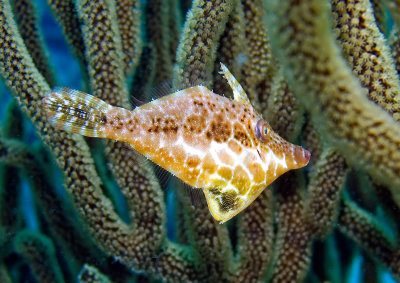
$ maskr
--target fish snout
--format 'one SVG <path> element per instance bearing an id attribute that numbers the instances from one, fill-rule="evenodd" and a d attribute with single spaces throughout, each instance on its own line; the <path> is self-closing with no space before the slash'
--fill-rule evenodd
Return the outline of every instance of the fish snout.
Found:
<path id="1" fill-rule="evenodd" d="M 294 164 L 296 164 L 296 168 L 301 168 L 306 166 L 309 162 L 311 155 L 311 153 L 307 150 L 301 147 L 302 146 L 297 146 L 295 147 L 294 156 Z"/>

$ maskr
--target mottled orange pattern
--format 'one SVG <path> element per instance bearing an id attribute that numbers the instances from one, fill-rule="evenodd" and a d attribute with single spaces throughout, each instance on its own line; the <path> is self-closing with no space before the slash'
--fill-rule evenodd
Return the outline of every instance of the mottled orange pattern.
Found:
<path id="1" fill-rule="evenodd" d="M 153 101 L 131 111 L 121 108 L 113 107 L 98 99 L 84 93 L 63 88 L 55 90 L 44 99 L 44 104 L 51 122 L 60 128 L 88 136 L 108 138 L 129 143 L 133 148 L 183 181 L 191 186 L 203 189 L 210 210 L 214 218 L 222 223 L 230 219 L 249 205 L 272 182 L 286 171 L 303 167 L 308 163 L 310 156 L 309 152 L 298 146 L 289 143 L 277 135 L 252 107 L 244 91 L 227 69 L 223 67 L 222 71 L 234 91 L 234 100 L 215 94 L 203 86 L 197 86 L 183 90 Z"/>

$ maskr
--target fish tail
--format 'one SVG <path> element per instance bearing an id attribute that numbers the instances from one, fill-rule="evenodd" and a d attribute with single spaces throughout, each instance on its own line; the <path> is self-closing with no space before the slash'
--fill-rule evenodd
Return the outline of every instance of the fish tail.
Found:
<path id="1" fill-rule="evenodd" d="M 53 89 L 43 100 L 43 103 L 49 122 L 56 127 L 65 131 L 79 134 L 91 137 L 106 137 L 105 135 L 106 113 L 113 107 L 102 100 L 83 92 L 63 87 Z"/>

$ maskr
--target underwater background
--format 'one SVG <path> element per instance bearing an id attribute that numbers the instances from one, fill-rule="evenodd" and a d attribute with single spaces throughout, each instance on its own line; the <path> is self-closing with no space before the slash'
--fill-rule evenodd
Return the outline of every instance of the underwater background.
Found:
<path id="1" fill-rule="evenodd" d="M 3 78 L 0 85 L 0 282 L 397 282 L 400 277 L 400 125 L 399 40 L 397 30 L 400 24 L 399 1 L 277 0 L 178 1 L 91 0 L 5 0 L 0 2 L 0 72 Z M 56 130 L 47 123 L 41 100 L 54 86 L 64 86 L 88 92 L 114 105 L 134 105 L 201 83 L 219 94 L 231 96 L 231 90 L 219 73 L 219 62 L 226 64 L 244 88 L 254 106 L 281 136 L 310 150 L 313 158 L 306 168 L 285 174 L 265 190 L 253 204 L 226 224 L 217 224 L 206 207 L 194 206 L 190 196 L 178 182 L 121 143 L 86 138 Z"/>

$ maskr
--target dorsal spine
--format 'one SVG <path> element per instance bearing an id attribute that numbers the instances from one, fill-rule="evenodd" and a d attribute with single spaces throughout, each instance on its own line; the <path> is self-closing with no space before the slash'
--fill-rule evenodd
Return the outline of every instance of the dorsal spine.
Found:
<path id="1" fill-rule="evenodd" d="M 70 132 L 92 137 L 105 137 L 104 128 L 107 122 L 106 113 L 113 107 L 98 98 L 82 92 L 64 87 L 62 88 L 54 88 L 48 96 L 43 99 L 44 108 L 46 109 L 50 122 L 58 128 Z"/>

